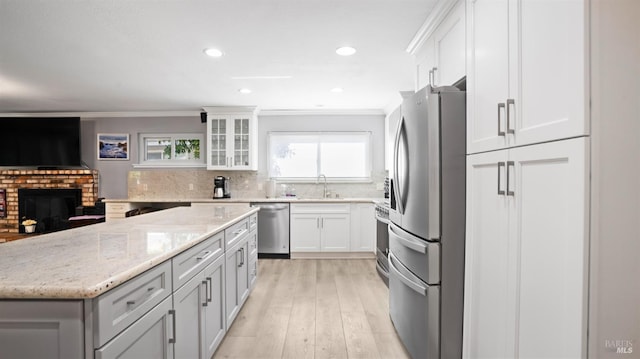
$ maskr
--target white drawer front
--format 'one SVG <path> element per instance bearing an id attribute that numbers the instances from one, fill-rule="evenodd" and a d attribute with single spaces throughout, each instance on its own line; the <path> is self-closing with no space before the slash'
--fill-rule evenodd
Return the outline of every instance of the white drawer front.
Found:
<path id="1" fill-rule="evenodd" d="M 112 290 L 105 293 L 93 301 L 94 325 L 94 340 L 96 347 L 100 347 L 121 331 L 137 320 L 172 293 L 171 282 L 171 260 L 165 262 L 130 280 Z"/>
<path id="2" fill-rule="evenodd" d="M 350 203 L 337 203 L 317 204 L 319 203 L 307 204 L 296 203 L 291 205 L 291 214 L 321 213 L 350 213 Z"/>
<path id="3" fill-rule="evenodd" d="M 217 258 L 224 252 L 223 245 L 224 237 L 223 233 L 218 233 L 193 247 L 181 253 L 172 259 L 173 265 L 173 291 L 177 290 L 194 276 Z"/>

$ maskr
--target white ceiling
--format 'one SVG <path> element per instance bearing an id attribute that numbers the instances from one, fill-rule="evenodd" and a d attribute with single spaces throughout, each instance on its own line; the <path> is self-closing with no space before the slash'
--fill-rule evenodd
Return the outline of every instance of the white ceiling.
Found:
<path id="1" fill-rule="evenodd" d="M 437 0 L 107 0 L 0 0 L 0 112 L 198 111 L 204 106 L 226 106 L 255 105 L 263 109 L 383 109 L 396 100 L 398 91 L 414 89 L 413 57 L 404 50 L 426 19 Z M 354 46 L 359 51 L 351 57 L 337 56 L 334 49 L 344 45 Z M 216 60 L 203 54 L 206 47 L 218 47 L 226 55 Z M 250 79 L 259 76 L 292 76 L 287 79 Z M 237 92 L 241 87 L 253 90 L 248 96 Z M 345 88 L 343 93 L 330 92 L 335 87 Z"/>

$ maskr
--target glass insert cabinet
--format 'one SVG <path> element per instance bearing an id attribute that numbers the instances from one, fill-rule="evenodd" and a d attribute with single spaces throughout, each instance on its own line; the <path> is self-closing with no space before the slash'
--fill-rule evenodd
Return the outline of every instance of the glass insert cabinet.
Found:
<path id="1" fill-rule="evenodd" d="M 212 170 L 257 170 L 257 109 L 253 107 L 205 107 L 204 109 L 207 113 L 207 169 Z"/>

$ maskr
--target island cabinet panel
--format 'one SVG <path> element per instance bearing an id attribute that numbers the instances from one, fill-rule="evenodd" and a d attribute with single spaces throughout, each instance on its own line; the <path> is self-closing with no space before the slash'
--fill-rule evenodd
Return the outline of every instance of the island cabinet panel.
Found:
<path id="1" fill-rule="evenodd" d="M 219 233 L 204 241 L 178 255 L 172 259 L 173 265 L 173 289 L 177 290 L 194 276 L 201 271 L 214 260 L 222 255 L 224 251 L 224 233 Z"/>
<path id="2" fill-rule="evenodd" d="M 248 246 L 247 235 L 234 247 L 226 250 L 226 264 L 225 268 L 226 272 L 225 277 L 226 281 L 225 285 L 226 289 L 226 317 L 227 331 L 232 323 L 249 293 L 248 262 Z"/>
<path id="3" fill-rule="evenodd" d="M 174 355 L 173 351 L 174 349 L 173 343 L 178 339 L 174 331 L 175 325 L 172 307 L 172 298 L 168 297 L 148 313 L 118 335 L 103 347 L 95 351 L 95 359 L 109 359 L 113 358 L 124 359 L 154 358 L 159 359 L 173 359 Z"/>
<path id="4" fill-rule="evenodd" d="M 215 351 L 223 340 L 226 330 L 225 314 L 226 312 L 224 303 L 225 297 L 224 287 L 225 279 L 225 257 L 220 257 L 213 263 L 204 270 L 204 278 L 207 283 L 207 305 L 203 307 L 204 311 L 203 315 L 204 325 L 203 323 L 204 333 L 204 358 L 208 359 L 212 357 Z"/>
<path id="5" fill-rule="evenodd" d="M 175 358 L 192 358 L 209 359 L 221 341 L 225 333 L 223 295 L 222 287 L 225 261 L 224 257 L 220 257 L 196 275 L 173 295 L 173 302 L 175 313 L 177 339 L 175 343 Z"/>
<path id="6" fill-rule="evenodd" d="M 225 237 L 226 241 L 225 248 L 227 250 L 235 246 L 239 242 L 246 237 L 247 232 L 248 233 L 250 225 L 252 225 L 248 219 L 239 222 L 233 225 L 225 230 Z"/>
<path id="7" fill-rule="evenodd" d="M 94 344 L 98 347 L 103 345 L 117 334 L 140 318 L 153 307 L 171 294 L 172 290 L 171 260 L 165 262 L 132 279 L 93 300 L 94 334 Z"/>
<path id="8" fill-rule="evenodd" d="M 41 358 L 64 359 L 84 358 L 83 335 L 84 326 L 83 319 L 83 301 L 75 301 L 1 300 L 0 305 L 0 358 L 41 359 Z"/>

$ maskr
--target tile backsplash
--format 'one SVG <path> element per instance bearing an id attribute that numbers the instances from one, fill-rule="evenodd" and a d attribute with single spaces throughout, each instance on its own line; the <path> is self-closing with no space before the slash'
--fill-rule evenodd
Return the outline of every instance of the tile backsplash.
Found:
<path id="1" fill-rule="evenodd" d="M 253 199 L 266 198 L 266 194 L 268 178 L 256 172 L 216 171 L 191 169 L 187 170 L 133 170 L 128 173 L 128 200 L 176 200 L 213 198 L 213 181 L 216 176 L 222 176 L 230 178 L 230 190 L 232 198 L 249 198 Z M 379 198 L 383 196 L 382 186 L 386 173 L 374 174 L 372 183 L 327 183 L 327 191 L 333 196 L 356 198 Z M 298 198 L 318 198 L 323 196 L 323 184 L 307 183 L 282 183 L 278 182 L 276 186 L 276 194 L 280 195 L 283 191 L 285 185 L 289 193 L 294 192 Z"/>

